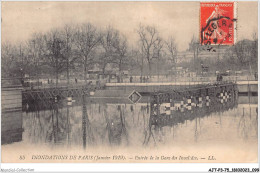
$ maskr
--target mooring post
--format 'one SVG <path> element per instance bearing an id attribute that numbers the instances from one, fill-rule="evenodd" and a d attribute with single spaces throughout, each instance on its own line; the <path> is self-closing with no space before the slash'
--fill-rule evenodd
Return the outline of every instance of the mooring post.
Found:
<path id="1" fill-rule="evenodd" d="M 85 94 L 83 94 L 82 97 L 82 105 L 83 103 L 82 112 L 82 131 L 83 145 L 84 150 L 86 147 L 86 109 L 85 98 Z"/>
<path id="2" fill-rule="evenodd" d="M 159 116 L 160 112 L 159 108 L 160 110 L 159 101 L 160 101 L 159 98 L 159 94 L 157 94 L 156 98 L 157 96 L 157 106 L 156 104 L 157 108 L 157 118 Z"/>
<path id="3" fill-rule="evenodd" d="M 67 144 L 70 145 L 70 120 L 69 111 L 69 107 L 67 103 L 67 120 L 66 125 L 67 123 L 66 127 L 67 133 Z"/>
<path id="4" fill-rule="evenodd" d="M 248 87 L 248 96 L 249 102 L 250 104 L 250 99 L 251 91 L 248 77 L 247 75 Z"/>

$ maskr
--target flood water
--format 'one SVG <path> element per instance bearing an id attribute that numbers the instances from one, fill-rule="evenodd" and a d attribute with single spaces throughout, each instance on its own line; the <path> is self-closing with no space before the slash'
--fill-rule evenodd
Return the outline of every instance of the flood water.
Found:
<path id="1" fill-rule="evenodd" d="M 125 148 L 130 147 L 159 147 L 170 145 L 179 145 L 205 143 L 227 143 L 231 142 L 253 144 L 257 143 L 258 132 L 257 97 L 238 96 L 238 99 L 230 103 L 226 102 L 219 105 L 210 104 L 210 108 L 202 107 L 196 110 L 196 117 L 190 118 L 187 110 L 181 113 L 181 115 L 186 113 L 187 118 L 178 122 L 172 122 L 162 123 L 157 127 L 149 128 L 150 110 L 150 101 L 149 97 L 143 97 L 139 103 L 133 104 L 124 99 L 105 99 L 74 98 L 70 101 L 64 100 L 48 105 L 42 103 L 33 107 L 32 105 L 24 104 L 24 110 L 21 114 L 22 118 L 12 121 L 22 121 L 21 124 L 24 130 L 20 132 L 21 140 L 16 140 L 16 144 L 41 145 L 51 148 L 67 147 L 87 150 L 89 148 L 106 146 L 112 148 L 120 146 Z M 149 140 L 147 140 L 148 133 L 152 133 Z M 1 134 L 5 136 L 11 134 Z M 10 145 L 11 143 L 4 145 Z"/>

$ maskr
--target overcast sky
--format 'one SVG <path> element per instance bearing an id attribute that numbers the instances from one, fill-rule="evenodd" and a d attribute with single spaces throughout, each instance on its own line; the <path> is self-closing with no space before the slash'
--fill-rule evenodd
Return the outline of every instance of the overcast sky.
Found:
<path id="1" fill-rule="evenodd" d="M 102 29 L 110 25 L 119 30 L 128 37 L 130 45 L 134 44 L 137 41 L 138 37 L 135 31 L 140 23 L 144 24 L 153 25 L 158 29 L 162 37 L 174 36 L 178 44 L 179 50 L 184 50 L 188 48 L 188 45 L 193 35 L 199 36 L 199 2 L 2 2 L 2 42 L 9 41 L 7 42 L 16 43 L 26 40 L 31 37 L 34 32 L 46 32 L 53 28 L 64 26 L 66 24 L 78 24 L 86 22 L 90 22 Z M 240 40 L 246 38 L 251 39 L 253 32 L 257 32 L 258 20 L 257 15 L 258 6 L 257 2 L 238 2 L 237 9 L 237 30 L 237 39 Z"/>

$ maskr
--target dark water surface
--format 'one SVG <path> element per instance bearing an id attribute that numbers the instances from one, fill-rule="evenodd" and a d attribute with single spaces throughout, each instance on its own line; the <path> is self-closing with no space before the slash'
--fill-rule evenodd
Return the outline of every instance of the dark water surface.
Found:
<path id="1" fill-rule="evenodd" d="M 142 99 L 140 103 L 132 104 L 128 101 L 123 99 L 98 99 L 80 98 L 70 101 L 65 101 L 51 105 L 51 109 L 47 110 L 41 109 L 41 105 L 33 108 L 27 105 L 26 111 L 22 112 L 22 118 L 16 120 L 21 121 L 21 125 L 24 130 L 21 134 L 21 139 L 16 144 L 20 143 L 34 145 L 44 145 L 49 148 L 70 147 L 74 148 L 103 147 L 101 146 L 112 147 L 118 146 L 127 147 L 138 147 L 155 146 L 157 147 L 171 145 L 180 145 L 202 143 L 227 143 L 231 142 L 244 143 L 257 143 L 258 128 L 257 103 L 257 97 L 240 96 L 235 102 L 230 103 L 226 102 L 221 105 L 211 105 L 209 111 L 205 111 L 209 108 L 203 107 L 196 110 L 197 117 L 178 122 L 162 122 L 160 126 L 154 127 L 149 131 L 150 105 L 148 97 Z M 149 133 L 153 133 L 148 141 L 146 140 Z M 186 114 L 188 117 L 187 110 L 179 114 Z"/>

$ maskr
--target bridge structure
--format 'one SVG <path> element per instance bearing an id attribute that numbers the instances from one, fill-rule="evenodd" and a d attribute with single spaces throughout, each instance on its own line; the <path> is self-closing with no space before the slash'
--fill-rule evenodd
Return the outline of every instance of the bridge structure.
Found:
<path id="1" fill-rule="evenodd" d="M 202 82 L 201 81 L 197 82 L 172 82 L 152 83 L 106 83 L 104 87 L 108 90 L 121 90 L 130 91 L 135 90 L 139 92 L 140 93 L 144 94 L 162 91 L 166 91 L 174 89 L 183 89 L 183 88 L 187 89 L 193 87 L 201 87 L 205 86 L 205 87 L 214 85 L 223 84 L 233 83 L 237 84 L 238 92 L 241 93 L 252 93 L 257 94 L 258 92 L 258 81 L 232 81 L 214 82 L 206 81 Z"/>
<path id="2" fill-rule="evenodd" d="M 30 89 L 24 89 L 22 92 L 22 96 L 23 100 L 34 100 L 32 101 L 39 100 L 48 100 L 55 99 L 53 100 L 65 99 L 69 97 L 76 97 L 84 95 L 91 95 L 91 91 L 92 91 L 96 89 L 86 85 L 81 85 L 83 86 L 71 87 L 60 87 L 48 88 Z"/>
<path id="3" fill-rule="evenodd" d="M 187 89 L 180 90 L 169 92 L 159 92 L 152 95 L 150 106 L 151 106 L 151 117 L 158 117 L 160 116 L 167 117 L 163 115 L 172 115 L 177 113 L 175 112 L 183 112 L 188 111 L 192 112 L 195 108 L 210 107 L 216 107 L 217 104 L 222 105 L 226 104 L 230 100 L 234 101 L 238 97 L 238 93 L 237 84 L 231 83 L 226 84 L 221 84 L 203 87 L 194 87 Z M 156 121 L 153 121 L 152 124 L 156 123 Z"/>
<path id="4" fill-rule="evenodd" d="M 41 102 L 43 107 L 48 107 L 54 103 L 60 100 L 66 100 L 69 104 L 76 97 L 86 96 L 95 97 L 102 99 L 121 98 L 125 97 L 129 100 L 129 95 L 135 91 L 134 93 L 137 93 L 138 100 L 140 100 L 139 96 L 140 97 L 146 95 L 153 95 L 154 93 L 163 92 L 171 93 L 173 91 L 189 91 L 193 88 L 206 88 L 223 85 L 223 86 L 227 86 L 231 84 L 236 84 L 238 93 L 258 93 L 258 81 L 240 81 L 230 82 L 226 81 L 220 82 L 208 82 L 204 81 L 198 82 L 174 82 L 152 83 L 107 83 L 103 86 L 99 86 L 83 84 L 78 85 L 62 86 L 33 87 L 35 88 L 22 87 L 20 83 L 20 85 L 9 85 L 4 86 L 2 80 L 2 110 L 7 110 L 20 109 L 28 104 L 32 106 L 37 102 Z M 142 95 L 138 95 L 139 92 Z"/>
<path id="5" fill-rule="evenodd" d="M 106 83 L 104 87 L 103 86 L 85 85 L 80 85 L 69 87 L 65 86 L 55 87 L 40 88 L 36 89 L 24 88 L 22 91 L 22 102 L 24 103 L 33 104 L 40 101 L 49 105 L 49 103 L 57 102 L 60 100 L 71 100 L 74 98 L 84 96 L 108 98 L 119 97 L 129 97 L 130 93 L 134 91 L 143 95 L 151 95 L 157 92 L 162 92 L 183 91 L 188 91 L 192 88 L 206 88 L 218 86 L 228 86 L 231 84 L 236 84 L 238 93 L 257 93 L 258 87 L 258 81 L 250 81 L 242 82 L 244 81 L 234 82 L 228 82 L 226 81 L 224 82 L 211 83 L 207 82 L 195 83 L 197 82 L 189 83 L 184 82 L 172 83 Z"/>
<path id="6" fill-rule="evenodd" d="M 65 105 L 66 104 L 71 106 L 74 101 L 75 103 L 76 98 L 80 98 L 83 96 L 89 96 L 93 95 L 94 91 L 99 88 L 89 85 L 77 85 L 79 86 L 69 87 L 64 86 L 62 87 L 53 87 L 33 89 L 23 89 L 22 92 L 22 109 L 26 111 L 34 110 L 34 109 L 38 110 L 43 109 L 52 109 L 54 105 L 55 106 L 61 107 Z M 59 103 L 60 104 L 55 104 L 55 103 Z"/>

